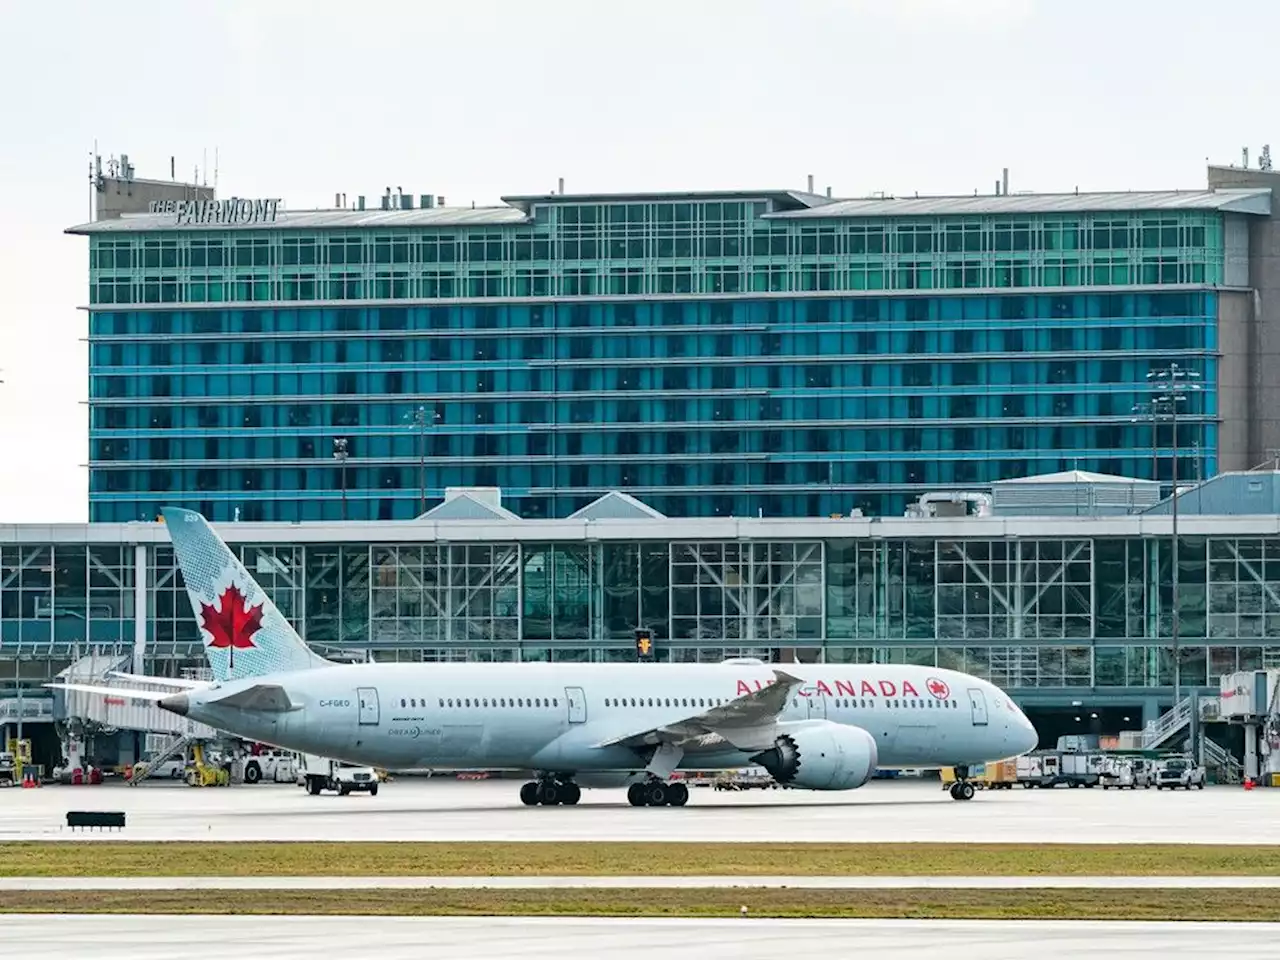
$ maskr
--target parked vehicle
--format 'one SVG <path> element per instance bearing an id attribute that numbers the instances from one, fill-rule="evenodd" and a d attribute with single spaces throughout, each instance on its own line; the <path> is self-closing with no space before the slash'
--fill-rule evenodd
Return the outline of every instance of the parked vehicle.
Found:
<path id="1" fill-rule="evenodd" d="M 1203 789 L 1205 784 L 1205 767 L 1196 764 L 1189 757 L 1172 757 L 1161 762 L 1158 768 L 1156 778 L 1156 786 L 1158 790 L 1183 788 L 1190 790 L 1193 786 L 1197 789 Z"/>
<path id="2" fill-rule="evenodd" d="M 1060 779 L 1074 789 L 1081 786 L 1092 788 L 1101 782 L 1100 768 L 1105 758 L 1100 753 L 1083 753 L 1067 752 L 1062 754 L 1060 764 Z"/>
<path id="3" fill-rule="evenodd" d="M 1098 772 L 1103 789 L 1115 788 L 1120 789 L 1136 789 L 1140 787 L 1146 789 L 1151 786 L 1151 777 L 1147 767 L 1147 760 L 1135 757 L 1105 757 Z"/>
<path id="4" fill-rule="evenodd" d="M 296 780 L 296 760 L 293 754 L 286 751 L 268 749 L 244 758 L 243 777 L 245 783 L 250 784 L 262 781 L 278 783 L 286 783 Z"/>
<path id="5" fill-rule="evenodd" d="M 325 790 L 335 791 L 344 797 L 353 792 L 367 792 L 372 796 L 377 796 L 379 780 L 375 770 L 370 767 L 362 767 L 343 763 L 339 761 L 307 754 L 299 754 L 299 784 L 306 786 L 308 793 L 314 796 Z"/>
<path id="6" fill-rule="evenodd" d="M 1016 759 L 1016 780 L 1025 788 L 1029 789 L 1033 787 L 1051 788 L 1061 781 L 1060 772 L 1060 757 L 1055 753 L 1047 754 L 1029 754 Z"/>

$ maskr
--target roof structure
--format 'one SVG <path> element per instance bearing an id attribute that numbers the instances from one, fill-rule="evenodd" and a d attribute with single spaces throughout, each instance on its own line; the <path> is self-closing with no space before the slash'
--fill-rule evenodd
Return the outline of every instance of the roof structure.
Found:
<path id="1" fill-rule="evenodd" d="M 518 515 L 500 505 L 489 503 L 470 493 L 459 492 L 419 516 L 417 521 L 464 520 L 492 521 L 497 520 L 521 520 Z"/>
<path id="2" fill-rule="evenodd" d="M 666 519 L 665 515 L 634 497 L 618 491 L 611 491 L 569 515 L 568 520 L 641 520 Z"/>
<path id="3" fill-rule="evenodd" d="M 770 219 L 806 219 L 896 217 L 1145 211 L 1209 210 L 1266 216 L 1271 213 L 1271 190 L 1266 188 L 1241 189 L 1053 194 L 1046 193 L 937 197 L 844 199 L 805 209 L 791 210 L 765 215 Z"/>
<path id="4" fill-rule="evenodd" d="M 173 213 L 127 214 L 121 217 L 82 224 L 66 229 L 68 234 L 130 233 L 159 231 L 240 230 L 274 230 L 351 229 L 437 227 L 516 224 L 527 222 L 529 217 L 523 210 L 509 206 L 474 207 L 434 207 L 405 210 L 280 210 L 272 221 L 233 223 L 179 223 Z"/>
<path id="5" fill-rule="evenodd" d="M 720 201 L 772 200 L 779 209 L 800 210 L 833 203 L 828 197 L 803 191 L 770 189 L 764 190 L 682 191 L 575 194 L 514 195 L 501 197 L 504 202 L 528 211 L 535 204 L 625 203 Z"/>
<path id="6" fill-rule="evenodd" d="M 995 483 L 1007 485 L 1062 484 L 1066 483 L 1121 484 L 1152 484 L 1156 481 L 1078 470 L 1069 470 L 1060 472 L 1003 480 Z"/>
<path id="7" fill-rule="evenodd" d="M 1140 211 L 1208 210 L 1264 216 L 1271 214 L 1271 190 L 1267 188 L 1140 192 L 994 195 L 947 197 L 832 199 L 802 191 L 786 190 L 524 195 L 503 197 L 506 206 L 420 208 L 405 210 L 280 210 L 274 219 L 235 223 L 180 223 L 172 213 L 127 214 L 118 218 L 90 222 L 67 228 L 67 234 L 96 234 L 215 230 L 300 230 L 496 226 L 527 223 L 536 204 L 762 200 L 773 201 L 774 212 L 763 215 L 767 219 L 830 219 Z"/>

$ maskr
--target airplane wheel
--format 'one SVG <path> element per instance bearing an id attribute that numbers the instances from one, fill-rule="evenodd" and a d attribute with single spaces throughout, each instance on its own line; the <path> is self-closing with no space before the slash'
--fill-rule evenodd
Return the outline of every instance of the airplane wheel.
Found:
<path id="1" fill-rule="evenodd" d="M 975 789 L 973 783 L 968 781 L 964 781 L 961 786 L 960 793 L 960 799 L 966 801 L 973 799 L 975 793 Z"/>
<path id="2" fill-rule="evenodd" d="M 262 772 L 260 766 L 256 763 L 250 763 L 245 767 L 243 780 L 246 784 L 254 784 L 260 781 L 262 777 Z"/>
<path id="3" fill-rule="evenodd" d="M 576 805 L 579 801 L 581 797 L 581 787 L 575 783 L 566 783 L 561 787 L 563 794 L 561 802 L 566 805 Z"/>
<path id="4" fill-rule="evenodd" d="M 659 807 L 667 804 L 669 796 L 667 785 L 658 781 L 647 786 L 645 790 L 645 798 L 649 806 Z"/>
<path id="5" fill-rule="evenodd" d="M 522 785 L 519 794 L 521 800 L 523 804 L 530 806 L 538 804 L 538 782 L 531 781 Z"/>
<path id="6" fill-rule="evenodd" d="M 960 800 L 960 795 L 959 790 L 961 781 L 955 781 L 950 785 L 949 792 L 950 795 L 953 800 Z"/>
<path id="7" fill-rule="evenodd" d="M 628 801 L 632 806 L 638 807 L 645 806 L 647 799 L 645 793 L 644 785 L 639 783 L 634 783 L 629 786 L 627 793 Z"/>
<path id="8" fill-rule="evenodd" d="M 541 805 L 552 806 L 559 804 L 562 800 L 560 788 L 553 782 L 549 781 L 544 781 L 538 785 L 538 801 Z"/>
<path id="9" fill-rule="evenodd" d="M 672 783 L 667 790 L 667 801 L 671 806 L 680 807 L 685 806 L 689 798 L 689 791 L 687 786 L 682 783 Z"/>

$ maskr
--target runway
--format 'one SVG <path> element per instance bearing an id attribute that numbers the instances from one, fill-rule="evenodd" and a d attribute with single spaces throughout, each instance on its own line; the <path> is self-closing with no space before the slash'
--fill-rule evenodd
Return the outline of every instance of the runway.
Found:
<path id="1" fill-rule="evenodd" d="M 952 802 L 936 781 L 876 781 L 856 791 L 832 793 L 772 790 L 734 793 L 695 788 L 687 808 L 631 808 L 619 790 L 588 790 L 577 807 L 523 807 L 517 797 L 519 782 L 404 779 L 385 785 L 378 795 L 310 796 L 296 786 L 271 784 L 199 789 L 168 783 L 7 790 L 0 794 L 0 840 L 336 840 L 565 841 L 582 840 L 849 842 L 969 842 L 1195 843 L 1280 844 L 1280 790 L 1215 787 L 1193 792 L 1119 791 L 1068 788 L 982 792 L 968 803 Z M 124 810 L 129 820 L 125 831 L 73 832 L 62 828 L 67 810 Z"/>
<path id="2" fill-rule="evenodd" d="M 977 959 L 988 960 L 1059 960 L 1097 956 L 1150 958 L 1271 955 L 1280 933 L 1280 924 L 1141 923 L 1068 921 L 673 920 L 657 919 L 252 917 L 44 916 L 0 916 L 0 939 L 7 955 L 35 958 L 114 960 L 158 960 L 238 957 L 304 960 L 346 952 L 373 953 L 381 960 L 418 960 L 425 955 L 458 958 L 562 958 L 566 956 L 628 958 L 651 958 L 667 950 L 689 951 L 706 960 L 772 960 L 786 955 L 893 956 L 896 960 Z"/>
<path id="3" fill-rule="evenodd" d="M 574 877 L 504 876 L 466 877 L 227 877 L 0 877 L 0 892 L 23 891 L 201 891 L 330 890 L 529 889 L 755 889 L 811 889 L 886 890 L 933 889 L 1004 890 L 1040 888 L 1069 889 L 1280 889 L 1280 877 L 1186 876 L 1164 877 L 1126 876 L 990 876 L 968 877 L 942 876 L 785 876 L 763 877 L 688 876 L 578 876 Z"/>

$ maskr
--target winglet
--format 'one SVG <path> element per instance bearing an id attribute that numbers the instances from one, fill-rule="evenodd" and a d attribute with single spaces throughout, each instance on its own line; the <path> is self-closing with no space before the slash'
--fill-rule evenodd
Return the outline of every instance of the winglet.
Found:
<path id="1" fill-rule="evenodd" d="M 773 672 L 777 682 L 785 685 L 792 686 L 803 685 L 805 681 L 777 668 L 773 668 Z"/>

